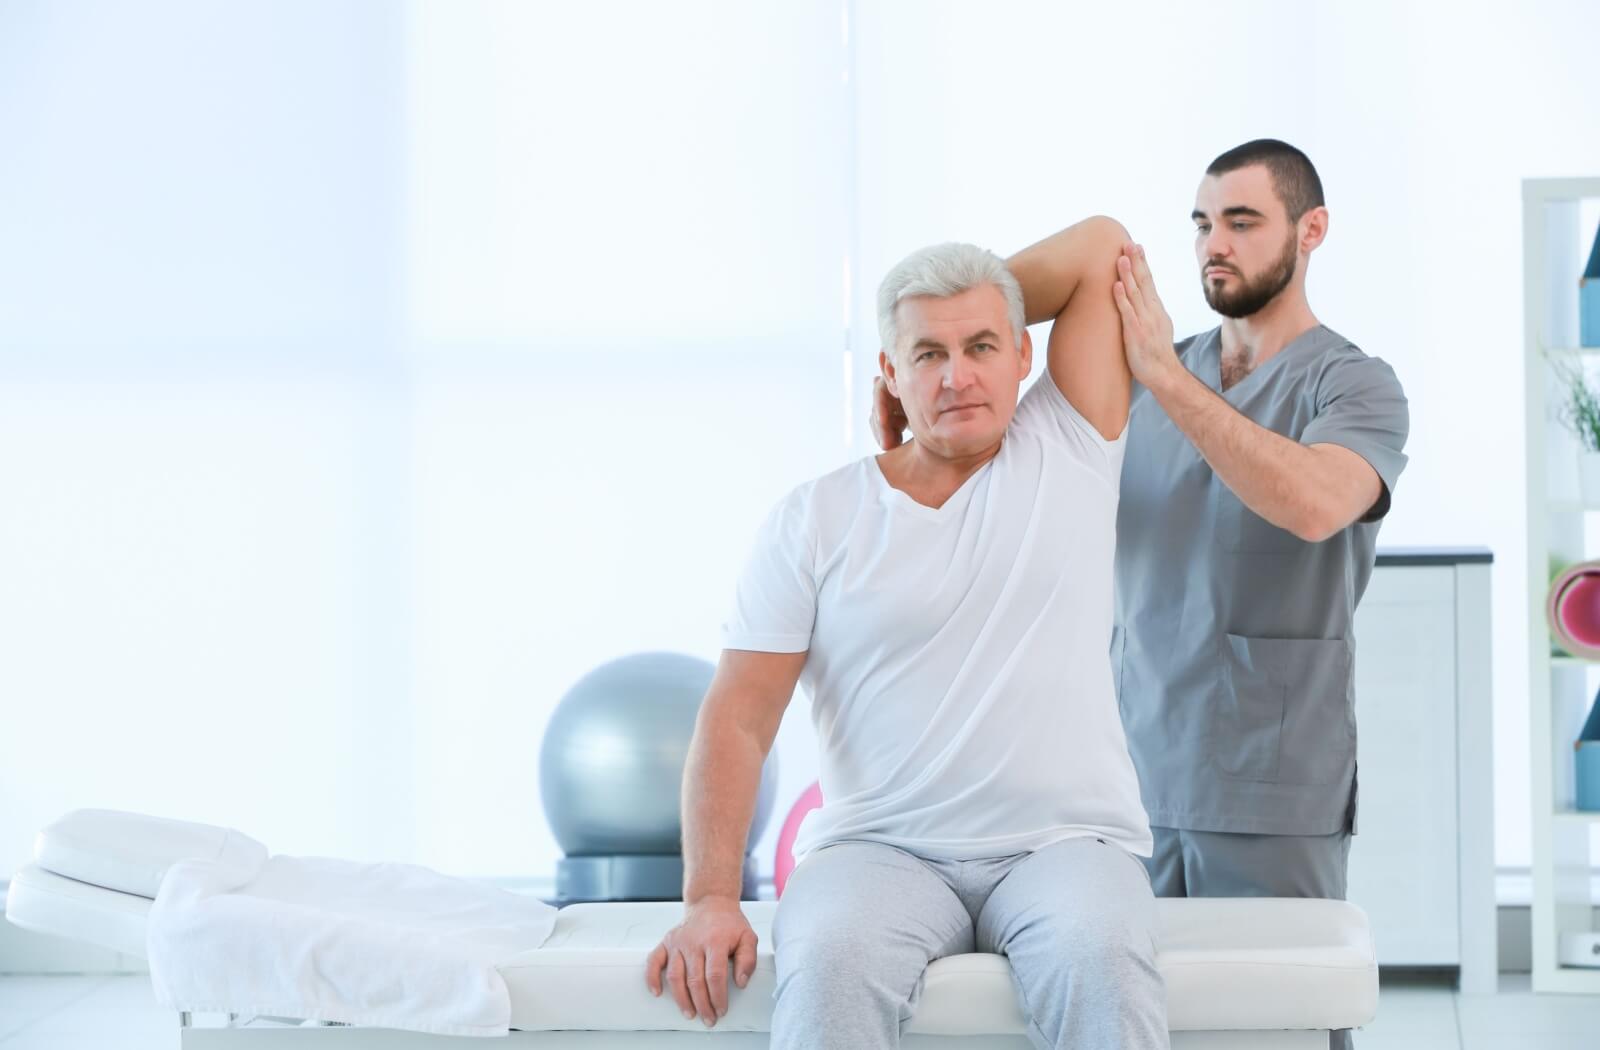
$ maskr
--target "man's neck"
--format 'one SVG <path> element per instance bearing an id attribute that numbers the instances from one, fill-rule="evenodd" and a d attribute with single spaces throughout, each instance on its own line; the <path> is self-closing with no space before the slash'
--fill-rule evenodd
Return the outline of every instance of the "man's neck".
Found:
<path id="1" fill-rule="evenodd" d="M 932 450 L 915 439 L 877 458 L 881 471 L 891 487 L 904 492 L 917 502 L 938 509 L 979 469 L 999 452 L 1001 441 L 991 447 L 970 455 L 946 456 Z"/>
<path id="2" fill-rule="evenodd" d="M 1224 361 L 1231 363 L 1236 371 L 1246 374 L 1268 361 L 1290 343 L 1319 324 L 1309 306 L 1301 286 L 1291 285 L 1256 313 L 1240 318 L 1224 318 L 1221 328 L 1221 354 Z"/>

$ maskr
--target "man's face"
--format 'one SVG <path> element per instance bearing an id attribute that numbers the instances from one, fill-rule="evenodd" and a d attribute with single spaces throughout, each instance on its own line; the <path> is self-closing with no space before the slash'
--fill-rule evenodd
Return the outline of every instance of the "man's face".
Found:
<path id="1" fill-rule="evenodd" d="M 911 297 L 899 302 L 896 313 L 898 345 L 885 353 L 882 363 L 889 390 L 900 400 L 915 440 L 946 458 L 977 454 L 998 444 L 1016 409 L 1019 387 L 1031 369 L 1031 341 L 1025 333 L 1023 347 L 1016 346 L 1002 292 L 987 283 L 947 298 Z"/>
<path id="2" fill-rule="evenodd" d="M 1298 267 L 1299 232 L 1274 189 L 1269 169 L 1262 165 L 1253 165 L 1217 176 L 1207 175 L 1200 185 L 1193 214 L 1196 227 L 1196 253 L 1206 300 L 1213 310 L 1229 318 L 1242 318 L 1259 312 L 1292 282 Z"/>

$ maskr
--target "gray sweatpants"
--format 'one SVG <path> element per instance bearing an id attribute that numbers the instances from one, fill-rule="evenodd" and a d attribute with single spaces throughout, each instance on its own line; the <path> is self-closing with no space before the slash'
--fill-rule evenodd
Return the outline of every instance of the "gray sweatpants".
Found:
<path id="1" fill-rule="evenodd" d="M 1321 836 L 1293 836 L 1194 831 L 1152 826 L 1155 849 L 1147 864 L 1155 893 L 1164 897 L 1242 897 L 1259 896 L 1345 899 L 1351 834 L 1347 831 Z M 1354 1045 L 1348 1029 L 1330 1034 L 1330 1050 L 1349 1050 Z"/>
<path id="2" fill-rule="evenodd" d="M 963 862 L 925 859 L 883 844 L 851 841 L 828 846 L 809 854 L 791 875 L 779 904 L 773 930 L 777 979 L 770 1045 L 775 1050 L 866 1050 L 895 1047 L 921 996 L 928 963 L 943 956 L 980 951 L 1007 954 L 1031 1042 L 1038 1048 L 1168 1048 L 1165 988 L 1156 964 L 1154 896 L 1140 860 L 1116 845 L 1092 837 L 1063 841 L 1032 853 Z"/>

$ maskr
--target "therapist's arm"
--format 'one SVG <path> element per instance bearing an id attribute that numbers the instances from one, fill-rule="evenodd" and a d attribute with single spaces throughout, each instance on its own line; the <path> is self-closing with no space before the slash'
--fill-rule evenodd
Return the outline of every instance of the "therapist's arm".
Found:
<path id="1" fill-rule="evenodd" d="M 739 906 L 746 842 L 757 798 L 762 767 L 804 665 L 806 653 L 770 653 L 725 649 L 699 712 L 685 768 L 682 796 L 685 916 L 682 922 L 667 934 L 646 960 L 646 985 L 655 996 L 668 987 L 687 1018 L 698 1016 L 709 1027 L 728 1011 L 728 962 L 732 957 L 735 983 L 744 988 L 755 968 L 757 937 Z"/>
<path id="2" fill-rule="evenodd" d="M 1185 368 L 1174 349 L 1172 324 L 1156 292 L 1142 249 L 1129 244 L 1118 261 L 1119 279 L 1112 291 L 1120 314 L 1127 356 L 1134 377 L 1147 388 L 1228 488 L 1257 515 L 1307 542 L 1322 542 L 1362 518 L 1382 497 L 1382 483 L 1375 469 L 1359 454 L 1334 444 L 1305 445 L 1260 426 L 1240 413 Z"/>
<path id="3" fill-rule="evenodd" d="M 1048 344 L 1047 371 L 1073 407 L 1108 441 L 1119 437 L 1128 417 L 1132 378 L 1122 343 L 1122 323 L 1110 290 L 1117 279 L 1117 259 L 1129 236 L 1121 224 L 1105 216 L 1095 216 L 1069 227 L 1013 255 L 1006 264 L 1022 288 L 1027 324 L 1053 319 Z"/>

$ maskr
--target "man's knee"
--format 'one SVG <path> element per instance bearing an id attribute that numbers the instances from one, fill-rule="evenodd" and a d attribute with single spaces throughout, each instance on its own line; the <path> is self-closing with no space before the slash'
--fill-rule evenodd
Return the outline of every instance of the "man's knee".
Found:
<path id="1" fill-rule="evenodd" d="M 860 943 L 846 932 L 836 929 L 814 928 L 801 931 L 791 931 L 782 940 L 777 949 L 777 961 L 780 973 L 813 974 L 820 973 L 845 975 L 867 971 L 870 967 L 871 947 Z"/>
<path id="2" fill-rule="evenodd" d="M 777 998 L 829 1006 L 839 1010 L 866 1009 L 892 1019 L 894 1014 L 901 1012 L 914 995 L 926 964 L 917 965 L 915 961 L 838 930 L 816 929 L 791 935 L 776 949 Z"/>
<path id="3" fill-rule="evenodd" d="M 1052 917 L 1048 936 L 1051 943 L 1059 945 L 1060 979 L 1069 982 L 1123 981 L 1156 972 L 1153 921 L 1153 908 L 1132 907 L 1108 909 L 1071 909 Z"/>

